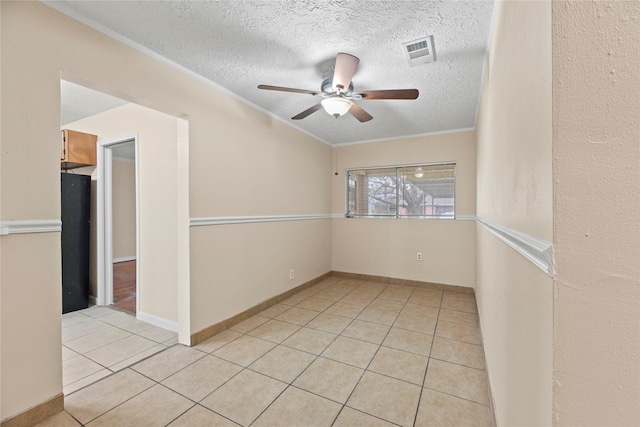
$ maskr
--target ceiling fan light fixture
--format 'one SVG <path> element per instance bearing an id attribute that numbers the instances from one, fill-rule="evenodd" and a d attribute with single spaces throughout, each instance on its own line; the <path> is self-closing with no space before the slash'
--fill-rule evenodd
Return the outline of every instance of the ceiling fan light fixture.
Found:
<path id="1" fill-rule="evenodd" d="M 337 118 L 347 113 L 353 104 L 350 100 L 344 98 L 338 97 L 333 97 L 329 98 L 326 98 L 321 101 L 322 106 L 328 114 L 333 116 Z"/>

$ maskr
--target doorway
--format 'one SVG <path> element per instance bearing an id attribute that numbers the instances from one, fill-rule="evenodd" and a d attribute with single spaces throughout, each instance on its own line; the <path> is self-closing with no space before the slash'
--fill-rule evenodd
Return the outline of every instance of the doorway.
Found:
<path id="1" fill-rule="evenodd" d="M 136 299 L 135 306 L 137 319 L 171 331 L 180 331 L 182 341 L 189 342 L 189 173 L 189 137 L 188 118 L 179 112 L 164 112 L 125 100 L 128 96 L 64 73 L 61 83 L 61 115 L 70 117 L 60 121 L 67 126 L 74 126 L 79 131 L 98 135 L 97 156 L 99 165 L 91 173 L 94 194 L 91 245 L 90 302 L 100 307 L 110 305 L 114 300 L 115 293 L 112 286 L 114 276 L 113 261 L 121 265 L 129 254 L 118 254 L 117 243 L 109 241 L 114 231 L 114 217 L 107 205 L 115 199 L 113 181 L 118 173 L 114 168 L 121 156 L 118 149 L 133 145 L 134 160 L 136 187 L 136 205 L 135 272 Z M 143 156 L 153 156 L 144 162 Z"/>
<path id="2" fill-rule="evenodd" d="M 177 342 L 179 330 L 181 342 L 189 344 L 188 268 L 189 264 L 188 155 L 188 121 L 180 114 L 167 114 L 132 102 L 122 101 L 126 96 L 114 101 L 110 90 L 65 74 L 72 82 L 61 80 L 61 126 L 99 136 L 96 151 L 97 163 L 81 173 L 92 175 L 92 215 L 90 293 L 91 308 L 63 315 L 62 323 L 63 359 L 63 392 L 68 394 L 115 371 L 131 365 Z M 122 164 L 134 172 L 135 218 L 128 232 L 135 247 L 133 259 L 129 253 L 119 253 L 117 231 L 117 191 Z M 130 306 L 135 315 L 112 309 L 109 304 L 118 304 L 117 269 L 132 261 L 136 264 L 129 273 L 134 290 L 135 300 Z M 132 157 L 122 153 L 124 149 L 131 150 Z M 152 156 L 151 161 L 145 162 L 142 156 Z"/>
<path id="3" fill-rule="evenodd" d="M 98 141 L 97 242 L 97 305 L 110 305 L 136 316 L 139 306 L 139 274 L 140 270 L 139 243 L 139 190 L 138 167 L 138 133 Z"/>
<path id="4" fill-rule="evenodd" d="M 112 269 L 113 302 L 110 306 L 115 309 L 136 316 L 137 312 L 137 251 L 136 200 L 136 167 L 135 144 L 130 142 L 112 145 L 112 181 L 111 185 L 112 197 L 112 246 L 113 250 Z"/>

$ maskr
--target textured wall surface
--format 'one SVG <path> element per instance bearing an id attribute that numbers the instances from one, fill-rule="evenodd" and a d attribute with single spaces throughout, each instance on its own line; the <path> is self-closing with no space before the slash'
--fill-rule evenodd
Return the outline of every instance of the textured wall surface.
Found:
<path id="1" fill-rule="evenodd" d="M 478 154 L 478 180 L 477 216 L 547 241 L 552 241 L 551 106 L 550 13 L 549 2 L 506 2 L 495 3 L 500 12 L 495 15 L 489 55 L 487 60 L 481 106 L 477 127 L 479 143 Z"/>
<path id="2" fill-rule="evenodd" d="M 501 1 L 496 4 L 490 48 L 486 66 L 484 86 L 477 126 L 477 216 L 547 241 L 552 239 L 552 188 L 551 69 L 551 6 L 549 2 Z M 479 224 L 476 237 L 476 289 L 489 377 L 493 395 L 497 421 L 499 426 L 547 426 L 551 424 L 552 374 L 552 279 L 514 250 L 498 239 Z"/>
<path id="3" fill-rule="evenodd" d="M 554 426 L 640 426 L 640 82 L 640 1 L 597 2 L 558 2 L 553 3 L 554 244 L 557 273 L 554 283 Z"/>

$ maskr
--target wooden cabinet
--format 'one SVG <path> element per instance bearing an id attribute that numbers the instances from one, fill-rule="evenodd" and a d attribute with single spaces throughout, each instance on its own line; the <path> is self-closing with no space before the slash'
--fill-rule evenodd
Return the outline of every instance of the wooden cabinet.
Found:
<path id="1" fill-rule="evenodd" d="M 61 148 L 60 153 L 61 169 L 69 169 L 87 166 L 97 165 L 96 153 L 97 135 L 94 135 L 66 129 L 61 131 Z"/>

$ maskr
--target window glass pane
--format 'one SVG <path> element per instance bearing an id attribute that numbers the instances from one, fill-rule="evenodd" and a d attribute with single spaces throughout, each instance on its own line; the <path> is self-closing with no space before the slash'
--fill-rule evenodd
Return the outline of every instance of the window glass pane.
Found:
<path id="1" fill-rule="evenodd" d="M 349 171 L 348 176 L 347 211 L 348 216 L 354 215 L 357 211 L 357 207 L 356 202 L 357 198 L 356 189 L 357 175 L 354 174 L 354 171 Z"/>
<path id="2" fill-rule="evenodd" d="M 396 168 L 381 169 L 357 170 L 349 171 L 348 182 L 348 216 L 396 216 L 397 187 L 396 184 Z"/>
<path id="3" fill-rule="evenodd" d="M 390 167 L 371 169 L 349 170 L 347 182 L 347 217 L 398 217 L 402 218 L 415 217 L 442 218 L 454 218 L 455 206 L 455 164 L 437 164 L 433 165 L 418 165 L 407 167 Z"/>
<path id="4" fill-rule="evenodd" d="M 399 216 L 404 217 L 454 217 L 455 168 L 453 164 L 417 166 L 399 168 L 399 178 L 401 183 L 399 190 Z"/>

